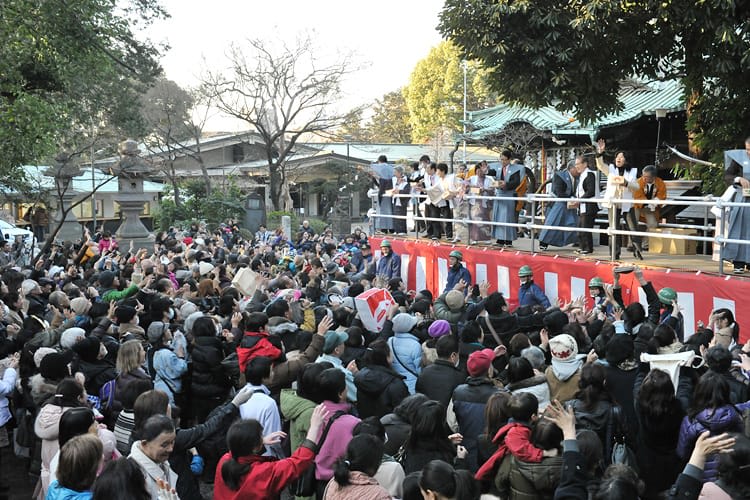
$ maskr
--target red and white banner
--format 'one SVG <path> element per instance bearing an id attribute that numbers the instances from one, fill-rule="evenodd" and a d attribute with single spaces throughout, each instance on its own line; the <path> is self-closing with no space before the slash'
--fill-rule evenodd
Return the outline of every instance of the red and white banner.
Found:
<path id="1" fill-rule="evenodd" d="M 454 249 L 460 250 L 474 283 L 488 281 L 491 285 L 490 291 L 501 291 L 512 309 L 517 306 L 520 282 L 517 276 L 518 269 L 524 265 L 530 265 L 534 272 L 534 280 L 551 300 L 558 298 L 564 302 L 580 296 L 588 297 L 587 286 L 590 279 L 597 276 L 603 279 L 605 283 L 612 283 L 612 269 L 616 265 L 606 261 L 595 261 L 508 250 L 390 239 L 395 253 L 402 257 L 402 277 L 412 290 L 428 289 L 436 295 L 443 292 L 447 278 L 449 253 Z M 743 297 L 750 298 L 750 279 L 731 276 L 721 276 L 697 272 L 684 272 L 658 268 L 644 270 L 644 277 L 652 283 L 657 291 L 664 287 L 672 287 L 678 294 L 678 301 L 683 309 L 686 337 L 694 334 L 698 319 L 707 324 L 711 311 L 720 308 L 727 308 L 733 312 L 741 329 L 741 341 L 746 342 L 750 336 L 750 308 L 743 307 Z M 640 301 L 645 305 L 645 298 L 633 274 L 622 275 L 620 282 L 625 302 Z M 370 241 L 373 248 L 378 248 L 382 239 L 372 237 Z"/>

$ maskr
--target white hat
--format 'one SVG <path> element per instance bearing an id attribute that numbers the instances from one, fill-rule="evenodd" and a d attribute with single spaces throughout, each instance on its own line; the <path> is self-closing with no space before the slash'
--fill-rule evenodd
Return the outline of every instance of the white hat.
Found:
<path id="1" fill-rule="evenodd" d="M 214 270 L 214 266 L 211 264 L 207 262 L 200 262 L 199 265 L 199 273 L 201 276 L 205 276 L 209 273 Z"/>

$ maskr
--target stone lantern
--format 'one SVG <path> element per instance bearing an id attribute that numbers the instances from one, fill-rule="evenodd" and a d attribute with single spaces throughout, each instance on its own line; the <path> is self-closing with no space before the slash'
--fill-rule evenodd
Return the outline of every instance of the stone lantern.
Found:
<path id="1" fill-rule="evenodd" d="M 67 214 L 64 213 L 70 206 L 73 200 L 79 193 L 73 189 L 73 178 L 77 177 L 81 175 L 81 170 L 77 162 L 73 161 L 70 154 L 63 152 L 58 155 L 55 159 L 55 166 L 49 167 L 42 173 L 47 176 L 53 178 L 55 183 L 55 190 L 52 195 L 57 195 L 58 206 L 53 220 L 53 227 L 57 227 L 64 215 L 64 220 L 60 230 L 55 238 L 61 240 L 76 241 L 82 236 L 82 231 L 81 226 L 72 210 L 68 210 Z"/>
<path id="2" fill-rule="evenodd" d="M 115 234 L 121 248 L 126 248 L 132 240 L 136 247 L 152 245 L 155 237 L 141 222 L 140 217 L 144 204 L 149 201 L 150 197 L 144 193 L 144 177 L 152 171 L 152 167 L 141 156 L 136 141 L 129 139 L 119 144 L 118 150 L 120 155 L 120 161 L 111 168 L 112 173 L 118 177 L 118 193 L 115 200 L 119 203 L 123 221 Z"/>

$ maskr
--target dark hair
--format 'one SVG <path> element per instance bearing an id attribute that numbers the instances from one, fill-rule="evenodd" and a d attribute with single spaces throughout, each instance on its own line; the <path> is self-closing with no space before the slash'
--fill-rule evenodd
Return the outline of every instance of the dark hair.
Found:
<path id="1" fill-rule="evenodd" d="M 522 333 L 517 333 L 512 336 L 509 342 L 509 352 L 510 356 L 515 357 L 520 356 L 522 351 L 526 348 L 532 345 L 531 341 L 527 335 Z"/>
<path id="2" fill-rule="evenodd" d="M 136 399 L 138 398 L 140 394 L 147 392 L 153 389 L 153 382 L 149 379 L 143 379 L 139 378 L 132 381 L 127 384 L 118 395 L 121 404 L 124 410 L 133 410 Z"/>
<path id="3" fill-rule="evenodd" d="M 415 412 L 411 421 L 411 431 L 405 445 L 406 451 L 408 451 L 421 448 L 423 443 L 429 443 L 435 450 L 444 452 L 451 455 L 455 454 L 452 444 L 448 437 L 451 433 L 446 421 L 446 408 L 442 403 L 432 400 L 427 400 L 418 407 Z"/>
<path id="4" fill-rule="evenodd" d="M 158 415 L 153 415 L 146 420 L 143 424 L 140 440 L 149 442 L 157 438 L 163 433 L 175 433 L 175 428 L 172 419 L 165 415 L 162 414 Z"/>
<path id="5" fill-rule="evenodd" d="M 221 472 L 221 476 L 227 487 L 231 490 L 235 491 L 239 489 L 242 477 L 246 475 L 250 469 L 250 464 L 241 464 L 237 459 L 253 455 L 262 443 L 263 436 L 262 435 L 263 429 L 261 424 L 257 420 L 251 419 L 238 421 L 231 426 L 227 433 L 227 446 L 230 452 L 230 458 L 222 465 Z"/>
<path id="6" fill-rule="evenodd" d="M 129 459 L 122 457 L 123 458 L 109 462 L 104 468 L 101 473 L 96 479 L 93 489 L 93 500 L 151 500 L 151 495 L 146 486 L 145 478 L 139 466 Z"/>
<path id="7" fill-rule="evenodd" d="M 659 348 L 668 346 L 675 342 L 677 339 L 676 333 L 672 327 L 666 324 L 662 324 L 657 326 L 648 342 L 648 354 L 657 354 Z"/>
<path id="8" fill-rule="evenodd" d="M 199 316 L 193 323 L 191 332 L 194 337 L 216 337 L 216 329 L 215 324 L 212 318 L 208 316 Z"/>
<path id="9" fill-rule="evenodd" d="M 272 360 L 270 358 L 263 356 L 258 356 L 251 359 L 248 363 L 245 370 L 246 381 L 254 386 L 262 385 L 264 379 L 270 378 L 272 364 Z"/>
<path id="10" fill-rule="evenodd" d="M 297 379 L 297 395 L 302 398 L 312 401 L 319 404 L 323 401 L 320 396 L 317 380 L 320 374 L 326 369 L 333 366 L 328 363 L 324 363 L 309 363 L 302 368 L 298 374 Z"/>
<path id="11" fill-rule="evenodd" d="M 141 439 L 143 425 L 152 415 L 165 415 L 169 404 L 169 398 L 167 394 L 160 390 L 151 390 L 141 394 L 137 397 L 133 406 L 134 418 L 134 427 L 131 436 L 131 442 Z"/>
<path id="12" fill-rule="evenodd" d="M 506 306 L 506 302 L 503 296 L 500 292 L 492 292 L 485 300 L 485 309 L 489 314 L 494 315 L 498 315 L 502 313 L 502 308 Z"/>
<path id="13" fill-rule="evenodd" d="M 58 383 L 55 390 L 56 392 L 54 396 L 48 400 L 47 404 L 53 404 L 62 407 L 80 407 L 87 406 L 78 399 L 84 394 L 84 387 L 74 378 L 68 377 Z"/>
<path id="14" fill-rule="evenodd" d="M 375 436 L 385 443 L 386 437 L 386 430 L 379 418 L 375 416 L 371 416 L 360 421 L 353 429 L 352 434 L 354 436 L 361 434 L 369 434 Z"/>
<path id="15" fill-rule="evenodd" d="M 59 484 L 64 487 L 79 492 L 89 491 L 96 479 L 96 475 L 103 454 L 103 445 L 97 436 L 85 434 L 74 437 L 63 446 L 60 450 L 58 466 L 56 474 Z"/>
<path id="16" fill-rule="evenodd" d="M 423 500 L 423 498 L 419 483 L 421 479 L 421 471 L 415 471 L 405 476 L 402 485 L 402 500 Z"/>
<path id="17" fill-rule="evenodd" d="M 575 398 L 581 401 L 584 409 L 591 410 L 600 401 L 612 401 L 610 394 L 605 386 L 607 374 L 605 367 L 598 363 L 586 363 L 581 370 L 581 375 L 578 384 L 579 390 L 575 393 Z"/>
<path id="18" fill-rule="evenodd" d="M 479 488 L 472 475 L 468 470 L 460 470 L 456 471 L 451 465 L 441 460 L 432 460 L 424 466 L 419 483 L 421 489 L 425 491 L 431 491 L 438 494 L 443 497 L 458 500 L 465 500 L 474 499 L 479 497 Z"/>
<path id="19" fill-rule="evenodd" d="M 705 409 L 713 410 L 726 405 L 731 404 L 729 383 L 723 375 L 714 371 L 710 370 L 701 376 L 694 390 L 692 404 L 688 412 L 688 416 L 692 419 L 699 413 Z"/>
<path id="20" fill-rule="evenodd" d="M 623 315 L 627 329 L 632 332 L 633 327 L 644 322 L 646 319 L 646 312 L 642 304 L 638 302 L 633 302 L 625 307 Z"/>
<path id="21" fill-rule="evenodd" d="M 728 323 L 733 329 L 733 337 L 735 342 L 739 342 L 739 326 L 736 322 L 733 312 L 729 309 L 725 308 L 721 308 L 714 311 L 712 314 L 720 316 L 720 319 L 725 319 Z"/>
<path id="22" fill-rule="evenodd" d="M 722 345 L 714 345 L 705 352 L 704 357 L 705 362 L 709 369 L 709 370 L 723 374 L 728 373 L 731 367 L 732 359 L 732 355 L 727 348 Z"/>
<path id="23" fill-rule="evenodd" d="M 403 420 L 410 423 L 412 422 L 418 409 L 421 405 L 430 400 L 423 393 L 416 393 L 403 399 L 394 409 L 394 414 L 401 418 Z"/>
<path id="24" fill-rule="evenodd" d="M 730 453 L 723 453 L 719 455 L 718 472 L 719 478 L 722 482 L 722 488 L 733 498 L 750 498 L 750 481 L 748 478 L 747 470 L 750 465 L 750 439 L 741 434 L 733 433 L 730 436 L 735 438 L 735 443 Z"/>
<path id="25" fill-rule="evenodd" d="M 506 149 L 501 152 L 501 156 L 506 158 L 508 159 L 512 159 L 513 157 L 513 153 L 508 149 Z"/>
<path id="26" fill-rule="evenodd" d="M 340 370 L 336 368 L 329 368 L 320 373 L 318 377 L 318 384 L 320 396 L 324 401 L 326 400 L 334 402 L 339 402 L 340 396 L 341 393 L 346 390 L 346 381 L 345 374 Z"/>
<path id="27" fill-rule="evenodd" d="M 638 475 L 631 467 L 621 464 L 612 464 L 606 469 L 598 490 L 594 496 L 594 500 L 629 500 L 639 498 L 645 489 L 645 484 L 639 479 Z"/>
<path id="28" fill-rule="evenodd" d="M 464 325 L 463 329 L 460 333 L 460 338 L 461 342 L 466 343 L 474 343 L 479 342 L 479 340 L 482 336 L 482 331 L 480 325 L 475 321 L 467 321 Z"/>
<path id="29" fill-rule="evenodd" d="M 380 163 L 387 163 L 388 161 L 386 155 L 379 155 L 377 161 Z"/>
<path id="30" fill-rule="evenodd" d="M 245 315 L 245 327 L 247 331 L 254 332 L 259 332 L 267 325 L 268 321 L 268 316 L 261 312 L 253 312 Z"/>
<path id="31" fill-rule="evenodd" d="M 658 369 L 652 369 L 646 376 L 641 385 L 637 396 L 639 413 L 643 417 L 644 421 L 658 421 L 667 415 L 679 411 L 679 403 L 676 399 L 674 385 L 669 375 Z"/>
<path id="32" fill-rule="evenodd" d="M 534 377 L 534 372 L 531 363 L 525 358 L 519 356 L 517 357 L 511 357 L 508 366 L 508 379 L 509 383 L 519 382 Z"/>
<path id="33" fill-rule="evenodd" d="M 384 339 L 378 339 L 371 343 L 365 352 L 362 358 L 362 361 L 365 366 L 378 366 L 389 367 L 391 366 L 388 360 L 391 351 L 387 343 Z"/>
<path id="34" fill-rule="evenodd" d="M 437 164 L 436 169 L 442 171 L 443 173 L 447 174 L 448 170 L 448 168 L 447 164 L 441 162 Z"/>
<path id="35" fill-rule="evenodd" d="M 511 417 L 515 420 L 523 422 L 529 422 L 533 416 L 538 413 L 538 400 L 534 394 L 526 392 L 521 392 L 519 393 L 512 394 L 508 402 L 508 411 Z"/>
<path id="36" fill-rule="evenodd" d="M 95 423 L 95 419 L 93 411 L 87 407 L 78 407 L 74 408 L 70 408 L 61 415 L 59 423 L 58 443 L 61 449 L 71 438 L 88 433 L 91 426 Z"/>
<path id="37" fill-rule="evenodd" d="M 352 326 L 347 329 L 347 339 L 344 344 L 348 347 L 354 347 L 356 348 L 361 347 L 364 341 L 361 328 L 356 326 Z"/>
<path id="38" fill-rule="evenodd" d="M 449 358 L 451 354 L 458 352 L 459 347 L 458 342 L 455 336 L 451 335 L 445 335 L 440 337 L 435 344 L 436 353 L 438 358 L 445 359 Z"/>
<path id="39" fill-rule="evenodd" d="M 603 453 L 601 440 L 595 431 L 584 429 L 578 431 L 576 437 L 580 453 L 583 457 L 586 470 L 590 473 L 594 473 L 603 465 Z"/>
<path id="40" fill-rule="evenodd" d="M 349 483 L 349 471 L 355 471 L 362 472 L 371 477 L 375 475 L 379 467 L 383 457 L 384 442 L 376 436 L 369 434 L 360 434 L 352 438 L 347 447 L 345 458 L 338 459 L 334 466 L 334 479 L 341 486 L 347 486 Z"/>
<path id="41" fill-rule="evenodd" d="M 265 312 L 269 318 L 274 317 L 282 317 L 290 310 L 289 303 L 285 300 L 281 299 L 277 299 L 270 303 L 266 308 Z"/>
<path id="42" fill-rule="evenodd" d="M 531 439 L 532 444 L 538 448 L 544 450 L 560 449 L 563 438 L 562 430 L 554 423 L 545 419 L 538 419 L 532 428 Z"/>
<path id="43" fill-rule="evenodd" d="M 488 399 L 484 409 L 485 433 L 489 441 L 492 440 L 502 426 L 506 424 L 510 416 L 508 405 L 510 400 L 510 394 L 506 392 L 498 392 L 491 395 Z"/>

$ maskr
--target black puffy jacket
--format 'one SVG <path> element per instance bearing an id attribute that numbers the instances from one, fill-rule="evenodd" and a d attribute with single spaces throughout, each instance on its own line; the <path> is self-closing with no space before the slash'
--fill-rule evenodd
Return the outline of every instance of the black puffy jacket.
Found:
<path id="1" fill-rule="evenodd" d="M 192 365 L 192 374 L 191 393 L 193 397 L 205 399 L 225 399 L 231 386 L 231 382 L 224 372 L 221 363 L 225 356 L 222 347 L 222 341 L 216 337 L 196 337 L 191 351 Z"/>
<path id="2" fill-rule="evenodd" d="M 354 377 L 354 381 L 357 388 L 357 408 L 362 419 L 372 416 L 380 418 L 391 412 L 409 393 L 402 376 L 390 368 L 376 365 L 360 369 Z"/>

